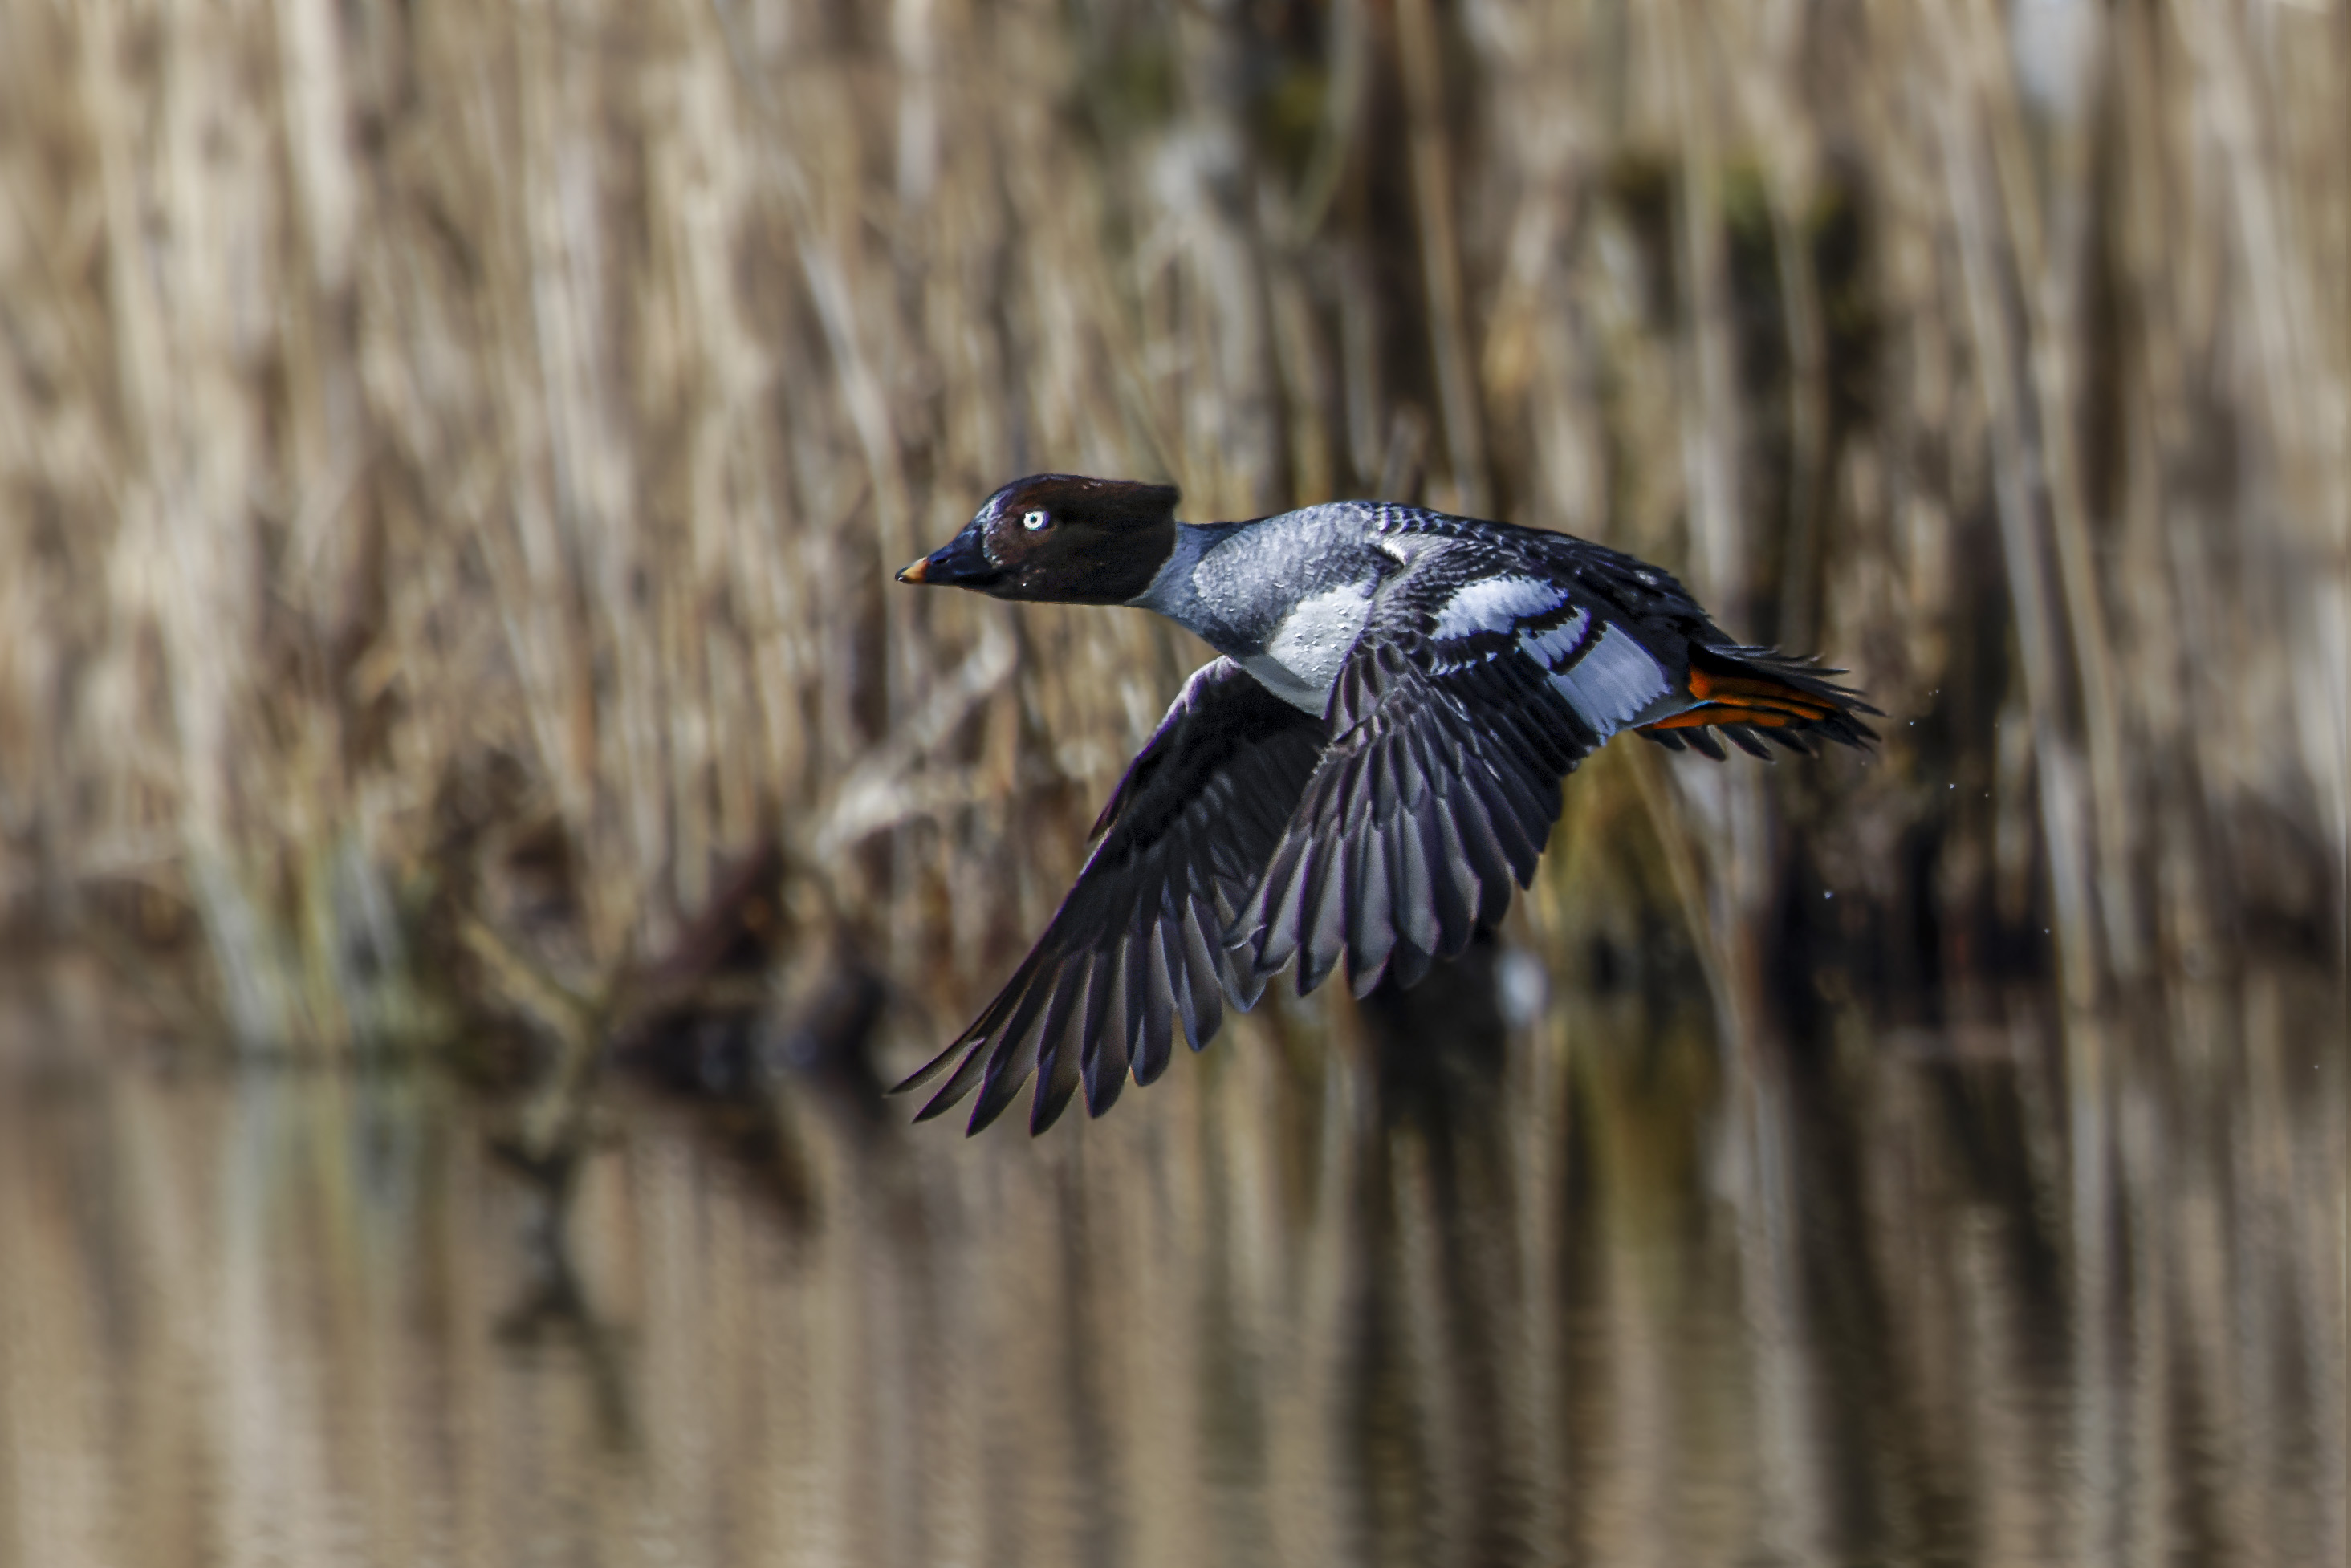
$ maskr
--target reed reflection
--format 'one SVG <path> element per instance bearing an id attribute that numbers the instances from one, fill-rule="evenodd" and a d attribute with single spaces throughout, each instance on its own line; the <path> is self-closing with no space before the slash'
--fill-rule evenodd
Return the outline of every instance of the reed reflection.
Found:
<path id="1" fill-rule="evenodd" d="M 794 1167 L 665 1099 L 624 1100 L 611 1148 L 581 1168 L 568 1247 L 519 1243 L 542 1199 L 489 1159 L 474 1102 L 427 1075 L 260 1073 L 177 1079 L 13 1064 L 0 1119 L 0 1516 L 13 1561 L 47 1564 L 412 1561 L 1296 1562 L 2330 1561 L 2344 1543 L 2343 1053 L 2324 983 L 2275 976 L 2103 1040 L 2099 1082 L 2065 1092 L 2048 1042 L 2028 1025 L 1815 1042 L 1774 1066 L 1719 1053 L 1707 1008 L 1654 990 L 1583 996 L 1513 1018 L 1507 952 L 1482 950 L 1487 999 L 1370 1000 L 1330 1038 L 1278 1006 L 1113 1117 L 1042 1140 L 912 1137 L 793 1087 L 778 1115 Z"/>

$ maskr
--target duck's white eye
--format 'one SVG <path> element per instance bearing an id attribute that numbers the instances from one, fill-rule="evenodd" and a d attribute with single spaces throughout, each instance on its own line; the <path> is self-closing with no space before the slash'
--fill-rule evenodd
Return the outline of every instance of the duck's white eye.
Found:
<path id="1" fill-rule="evenodd" d="M 1048 512 L 1042 509 L 1029 510 L 1024 514 L 1023 521 L 1024 529 L 1033 532 L 1041 531 L 1048 526 L 1050 519 Z"/>

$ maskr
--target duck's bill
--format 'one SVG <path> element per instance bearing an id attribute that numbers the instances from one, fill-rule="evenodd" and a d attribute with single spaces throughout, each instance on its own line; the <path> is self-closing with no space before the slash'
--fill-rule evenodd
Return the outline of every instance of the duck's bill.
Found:
<path id="1" fill-rule="evenodd" d="M 907 566 L 897 574 L 898 582 L 935 586 L 956 586 L 982 590 L 1003 576 L 999 568 L 988 561 L 977 537 L 967 530 L 934 553 Z"/>

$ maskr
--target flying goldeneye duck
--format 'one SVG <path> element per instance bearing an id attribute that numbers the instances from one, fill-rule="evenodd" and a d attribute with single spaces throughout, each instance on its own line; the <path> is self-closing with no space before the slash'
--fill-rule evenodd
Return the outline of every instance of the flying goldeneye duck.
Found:
<path id="1" fill-rule="evenodd" d="M 1819 737 L 1858 747 L 1876 738 L 1857 715 L 1877 712 L 1813 661 L 1732 642 L 1670 575 L 1630 556 L 1566 535 L 1374 502 L 1334 502 L 1239 524 L 1180 524 L 1172 486 L 1045 473 L 1005 485 L 949 543 L 897 574 L 901 582 L 963 587 L 1003 599 L 1147 607 L 1196 633 L 1221 654 L 1191 675 L 1093 826 L 1098 843 L 1041 937 L 999 995 L 939 1056 L 898 1086 L 910 1090 L 955 1067 L 917 1118 L 936 1116 L 977 1089 L 970 1132 L 994 1122 L 1033 1073 L 1032 1133 L 1052 1125 L 1081 1083 L 1094 1116 L 1114 1103 L 1127 1076 L 1148 1085 L 1168 1067 L 1176 1028 L 1196 1052 L 1217 1032 L 1226 999 L 1245 1011 L 1293 957 L 1304 995 L 1343 961 L 1359 997 L 1387 973 L 1407 986 L 1505 915 L 1513 881 L 1527 887 L 1559 809 L 1562 782 L 1583 756 L 1623 730 L 1721 759 L 1717 734 L 1760 756 L 1765 738 L 1808 753 Z"/>

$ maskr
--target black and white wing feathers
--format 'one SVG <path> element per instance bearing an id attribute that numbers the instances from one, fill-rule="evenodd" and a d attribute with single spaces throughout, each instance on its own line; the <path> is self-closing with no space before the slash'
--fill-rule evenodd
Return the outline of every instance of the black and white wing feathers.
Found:
<path id="1" fill-rule="evenodd" d="M 1384 583 L 1332 694 L 1330 744 L 1259 884 L 1226 940 L 1243 954 L 1255 986 L 1296 956 L 1301 994 L 1316 988 L 1343 959 L 1358 996 L 1390 971 L 1409 986 L 1437 957 L 1452 957 L 1507 910 L 1512 883 L 1528 886 L 1554 820 L 1565 775 L 1608 737 L 1686 702 L 1672 667 L 1683 646 L 1669 626 L 1644 626 L 1602 586 L 1580 583 L 1569 564 L 1526 556 L 1516 569 L 1495 571 L 1489 552 L 1437 545 Z M 1656 574 L 1664 595 L 1679 598 L 1678 587 Z"/>
<path id="2" fill-rule="evenodd" d="M 1176 1022 L 1196 1051 L 1218 1031 L 1225 992 L 1254 999 L 1220 940 L 1284 830 L 1329 734 L 1325 722 L 1283 701 L 1226 658 L 1196 670 L 1132 764 L 1094 826 L 1099 841 L 1051 921 L 999 995 L 947 1049 L 898 1087 L 915 1088 L 954 1063 L 954 1071 L 916 1117 L 936 1117 L 977 1088 L 968 1129 L 977 1134 L 1004 1112 L 1032 1072 L 1039 1076 L 1029 1121 L 1032 1133 L 1051 1125 L 1082 1082 L 1089 1113 L 1099 1116 L 1116 1098 L 1129 1072 L 1138 1084 L 1149 1084 L 1168 1065 Z"/>

